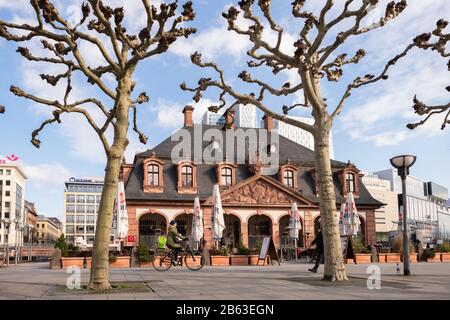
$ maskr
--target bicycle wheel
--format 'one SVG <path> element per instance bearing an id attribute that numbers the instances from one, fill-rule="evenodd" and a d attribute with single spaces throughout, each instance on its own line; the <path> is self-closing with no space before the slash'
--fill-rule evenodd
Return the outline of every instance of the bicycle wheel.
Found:
<path id="1" fill-rule="evenodd" d="M 184 261 L 187 268 L 193 271 L 197 271 L 201 269 L 204 265 L 204 258 L 202 253 L 198 251 L 194 251 L 190 250 L 185 254 Z"/>
<path id="2" fill-rule="evenodd" d="M 171 256 L 169 252 L 165 252 L 163 253 L 154 255 L 154 259 L 152 263 L 154 268 L 158 271 L 167 271 L 172 265 L 172 261 Z"/>

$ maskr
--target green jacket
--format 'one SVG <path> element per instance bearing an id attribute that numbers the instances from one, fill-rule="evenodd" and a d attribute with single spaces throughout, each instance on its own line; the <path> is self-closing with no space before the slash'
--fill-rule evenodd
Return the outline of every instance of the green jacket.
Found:
<path id="1" fill-rule="evenodd" d="M 174 249 L 175 248 L 181 248 L 181 245 L 177 243 L 176 242 L 175 238 L 181 238 L 182 240 L 183 236 L 182 235 L 178 233 L 177 228 L 174 226 L 169 226 L 167 240 L 166 245 L 170 248 Z"/>

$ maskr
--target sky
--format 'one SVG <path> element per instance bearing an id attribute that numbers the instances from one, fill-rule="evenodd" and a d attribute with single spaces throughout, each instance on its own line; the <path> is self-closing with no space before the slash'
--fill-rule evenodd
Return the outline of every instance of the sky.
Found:
<path id="1" fill-rule="evenodd" d="M 418 119 L 411 108 L 414 95 L 430 104 L 448 103 L 448 93 L 445 89 L 450 79 L 446 60 L 434 52 L 416 49 L 391 69 L 389 80 L 355 90 L 333 127 L 333 134 L 335 158 L 342 161 L 350 160 L 362 171 L 374 171 L 390 168 L 389 159 L 393 156 L 406 153 L 417 155 L 417 161 L 411 171 L 412 175 L 450 188 L 450 129 L 440 130 L 441 118 L 437 118 L 411 132 L 405 125 Z M 47 106 L 37 105 L 9 93 L 10 84 L 14 84 L 32 93 L 51 99 L 61 99 L 64 94 L 64 84 L 53 87 L 41 81 L 39 73 L 57 74 L 61 70 L 54 66 L 28 62 L 16 53 L 17 44 L 0 39 L 0 104 L 7 106 L 7 112 L 0 116 L 0 158 L 13 154 L 20 157 L 19 163 L 27 174 L 26 199 L 35 203 L 40 214 L 62 217 L 64 184 L 70 177 L 103 176 L 105 164 L 104 152 L 94 132 L 81 117 L 71 115 L 62 117 L 62 123 L 50 125 L 40 134 L 41 148 L 37 150 L 30 142 L 31 134 L 52 112 Z M 130 143 L 126 153 L 127 162 L 132 162 L 135 153 L 151 149 L 183 124 L 182 110 L 186 104 L 195 106 L 194 119 L 198 121 L 209 105 L 218 101 L 217 91 L 210 90 L 198 104 L 192 101 L 192 94 L 180 90 L 179 85 L 184 81 L 193 86 L 202 77 L 215 75 L 191 64 L 189 56 L 196 51 L 201 52 L 205 60 L 216 61 L 225 71 L 226 81 L 247 94 L 251 89 L 237 78 L 240 71 L 247 70 L 260 79 L 279 86 L 287 81 L 298 84 L 298 75 L 292 72 L 281 72 L 275 76 L 268 69 L 248 70 L 246 51 L 251 47 L 248 38 L 229 32 L 221 13 L 231 5 L 237 5 L 238 0 L 193 0 L 197 15 L 195 21 L 188 24 L 199 30 L 192 38 L 179 40 L 163 55 L 153 57 L 139 65 L 133 79 L 137 82 L 135 93 L 146 91 L 150 98 L 150 103 L 138 106 L 138 125 L 149 138 L 148 145 L 142 145 L 133 131 L 129 130 Z M 368 55 L 358 64 L 347 67 L 339 84 L 322 80 L 322 92 L 331 108 L 336 105 L 348 85 L 354 78 L 368 73 L 379 74 L 387 62 L 406 47 L 416 35 L 433 30 L 438 19 L 450 17 L 450 7 L 447 0 L 425 1 L 421 0 L 408 0 L 408 7 L 399 17 L 382 28 L 361 36 L 351 38 L 336 54 L 347 53 L 351 56 L 362 47 Z M 291 15 L 291 0 L 273 0 L 272 10 L 274 18 L 285 30 L 282 48 L 287 54 L 294 51 L 293 44 L 304 23 Z M 29 9 L 29 0 L 0 0 L 0 19 L 33 24 L 33 11 Z M 127 31 L 138 31 L 146 22 L 141 0 L 110 0 L 104 2 L 125 8 Z M 88 97 L 106 98 L 79 76 L 74 79 L 73 99 Z M 60 12 L 74 22 L 81 16 L 81 0 L 65 1 L 53 1 Z M 280 111 L 283 104 L 292 104 L 301 100 L 301 94 L 282 98 L 268 97 L 267 102 L 273 110 Z M 82 45 L 88 64 L 96 68 L 103 58 L 92 46 Z M 388 1 L 382 0 L 363 22 L 367 26 L 384 16 L 384 7 Z M 325 0 L 308 0 L 305 8 L 318 14 Z M 330 20 L 342 11 L 344 0 L 338 0 L 326 17 Z M 345 23 L 335 28 L 325 42 L 330 44 L 338 32 L 350 26 Z M 27 45 L 33 53 L 43 53 L 40 42 Z M 293 110 L 291 115 L 310 116 L 310 109 Z M 263 38 L 273 43 L 277 37 L 267 30 Z M 104 81 L 113 89 L 114 79 L 108 78 Z M 94 119 L 100 119 L 100 115 L 94 111 Z M 240 25 L 245 26 L 245 21 L 239 20 Z"/>

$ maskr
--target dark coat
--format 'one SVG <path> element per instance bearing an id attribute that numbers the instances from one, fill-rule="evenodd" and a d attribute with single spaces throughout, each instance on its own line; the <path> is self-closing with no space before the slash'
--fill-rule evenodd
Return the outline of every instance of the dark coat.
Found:
<path id="1" fill-rule="evenodd" d="M 169 225 L 167 240 L 166 244 L 169 248 L 173 249 L 177 248 L 181 248 L 181 245 L 177 243 L 177 239 L 182 239 L 182 235 L 178 233 L 178 232 L 176 227 L 171 225 L 170 227 Z"/>
<path id="2" fill-rule="evenodd" d="M 323 240 L 322 230 L 319 230 L 319 231 L 314 239 L 311 243 L 311 245 L 316 245 L 316 250 L 322 252 L 324 251 L 324 247 Z"/>

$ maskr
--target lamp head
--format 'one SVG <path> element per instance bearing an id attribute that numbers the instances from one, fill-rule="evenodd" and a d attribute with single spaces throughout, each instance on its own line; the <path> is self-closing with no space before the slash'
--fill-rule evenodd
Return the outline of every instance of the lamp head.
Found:
<path id="1" fill-rule="evenodd" d="M 398 170 L 398 175 L 404 178 L 408 175 L 409 175 L 409 168 L 412 167 L 415 162 L 417 157 L 413 155 L 401 155 L 391 158 L 390 161 L 391 165 Z"/>

